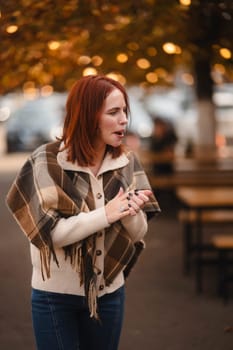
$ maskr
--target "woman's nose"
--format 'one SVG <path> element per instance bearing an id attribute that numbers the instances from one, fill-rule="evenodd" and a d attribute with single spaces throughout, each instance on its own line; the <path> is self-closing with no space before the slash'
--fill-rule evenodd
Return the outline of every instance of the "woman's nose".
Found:
<path id="1" fill-rule="evenodd" d="M 127 124 L 128 123 L 128 119 L 126 113 L 124 112 L 122 112 L 120 118 L 120 123 L 123 124 Z"/>

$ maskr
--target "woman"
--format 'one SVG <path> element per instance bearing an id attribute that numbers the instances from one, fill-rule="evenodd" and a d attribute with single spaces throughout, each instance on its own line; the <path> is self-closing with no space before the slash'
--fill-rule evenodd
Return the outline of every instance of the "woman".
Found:
<path id="1" fill-rule="evenodd" d="M 124 306 L 124 281 L 143 246 L 143 238 L 147 230 L 147 218 L 159 211 L 159 207 L 152 193 L 146 175 L 132 152 L 125 150 L 122 144 L 128 121 L 129 107 L 128 98 L 124 87 L 116 81 L 104 76 L 86 76 L 76 82 L 70 92 L 67 101 L 63 135 L 60 141 L 44 145 L 35 150 L 25 164 L 8 194 L 7 202 L 15 218 L 30 241 L 33 270 L 32 277 L 32 316 L 37 348 L 41 350 L 61 349 L 110 350 L 117 349 L 122 325 Z"/>

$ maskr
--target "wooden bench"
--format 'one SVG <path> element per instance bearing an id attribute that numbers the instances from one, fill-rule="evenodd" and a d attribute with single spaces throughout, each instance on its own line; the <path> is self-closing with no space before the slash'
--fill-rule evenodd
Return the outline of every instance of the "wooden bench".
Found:
<path id="1" fill-rule="evenodd" d="M 224 250 L 229 250 L 233 249 L 233 235 L 216 235 L 212 237 L 212 243 L 217 249 Z"/>
<path id="2" fill-rule="evenodd" d="M 228 298 L 228 286 L 229 282 L 233 282 L 233 275 L 229 270 L 229 266 L 232 265 L 233 261 L 232 256 L 230 256 L 233 252 L 233 235 L 224 235 L 218 234 L 220 235 L 214 235 L 212 238 L 212 243 L 215 249 L 217 250 L 218 254 L 218 289 L 219 293 L 223 298 L 224 302 L 227 302 Z"/>
<path id="3" fill-rule="evenodd" d="M 200 218 L 197 211 L 191 210 L 181 209 L 178 213 L 178 219 L 183 226 L 183 265 L 184 273 L 187 274 L 190 272 L 190 266 L 192 255 L 198 250 L 213 251 L 213 245 L 211 241 L 208 245 L 203 243 L 199 246 L 196 245 L 196 239 L 195 235 L 202 235 L 202 232 L 194 232 L 195 225 L 197 224 L 198 220 L 205 224 L 214 224 L 229 223 L 233 223 L 233 210 L 205 210 L 200 213 Z M 202 242 L 202 237 L 198 237 L 198 241 Z"/>
<path id="4" fill-rule="evenodd" d="M 222 223 L 233 222 L 233 210 L 218 210 L 212 209 L 214 210 L 205 210 L 201 212 L 201 214 L 200 219 L 205 223 Z M 178 217 L 179 221 L 184 222 L 194 223 L 198 219 L 198 214 L 196 210 L 191 210 L 181 209 L 178 213 Z"/>

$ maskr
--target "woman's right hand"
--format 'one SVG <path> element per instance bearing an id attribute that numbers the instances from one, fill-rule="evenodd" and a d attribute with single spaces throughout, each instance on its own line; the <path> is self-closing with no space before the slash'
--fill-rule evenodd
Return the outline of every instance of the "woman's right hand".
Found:
<path id="1" fill-rule="evenodd" d="M 109 224 L 111 224 L 125 217 L 130 214 L 130 208 L 128 207 L 127 194 L 123 192 L 125 191 L 121 187 L 117 195 L 111 200 L 106 204 L 105 208 L 107 219 Z"/>
<path id="2" fill-rule="evenodd" d="M 121 187 L 118 193 L 113 199 L 109 201 L 105 207 L 106 214 L 107 218 L 109 224 L 111 224 L 119 220 L 120 220 L 129 215 L 133 216 L 137 214 L 138 212 L 145 204 L 149 200 L 149 196 L 153 193 L 149 190 L 145 190 L 135 191 L 133 192 L 135 193 L 125 192 Z"/>

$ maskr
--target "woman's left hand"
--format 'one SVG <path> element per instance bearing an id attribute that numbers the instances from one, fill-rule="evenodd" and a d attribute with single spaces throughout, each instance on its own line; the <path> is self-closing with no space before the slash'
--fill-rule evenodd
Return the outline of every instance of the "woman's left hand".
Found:
<path id="1" fill-rule="evenodd" d="M 128 206 L 130 210 L 130 215 L 136 215 L 139 210 L 142 209 L 149 200 L 149 196 L 152 195 L 152 191 L 150 190 L 135 190 L 127 193 Z"/>

